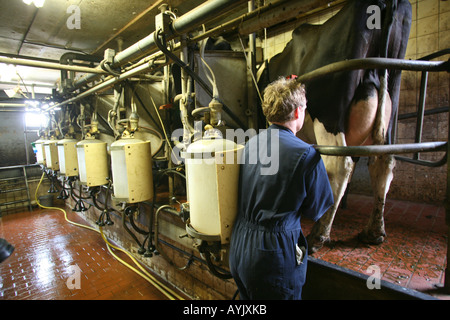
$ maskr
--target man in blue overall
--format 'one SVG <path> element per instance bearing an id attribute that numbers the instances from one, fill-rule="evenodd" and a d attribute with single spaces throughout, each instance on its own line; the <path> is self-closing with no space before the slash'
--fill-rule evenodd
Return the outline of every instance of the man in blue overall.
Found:
<path id="1" fill-rule="evenodd" d="M 293 79 L 280 78 L 268 86 L 264 92 L 263 113 L 271 124 L 268 129 L 251 138 L 245 146 L 240 172 L 238 212 L 232 235 L 230 246 L 230 271 L 237 285 L 241 299 L 301 299 L 302 288 L 305 282 L 307 265 L 307 243 L 301 229 L 300 218 L 305 217 L 317 221 L 334 202 L 332 192 L 322 159 L 312 146 L 302 141 L 295 135 L 303 126 L 306 106 L 305 87 Z"/>

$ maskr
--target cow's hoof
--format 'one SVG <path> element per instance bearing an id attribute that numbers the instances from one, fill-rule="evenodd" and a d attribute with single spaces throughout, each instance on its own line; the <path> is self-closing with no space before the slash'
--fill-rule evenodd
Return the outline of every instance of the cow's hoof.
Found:
<path id="1" fill-rule="evenodd" d="M 365 231 L 364 231 L 358 234 L 358 240 L 363 243 L 367 244 L 378 245 L 384 242 L 386 235 L 387 234 L 372 234 Z"/>
<path id="2" fill-rule="evenodd" d="M 308 253 L 311 254 L 312 254 L 318 251 L 322 248 L 325 243 L 330 241 L 330 239 L 329 237 L 319 236 L 313 236 L 309 235 L 307 236 L 308 248 Z"/>

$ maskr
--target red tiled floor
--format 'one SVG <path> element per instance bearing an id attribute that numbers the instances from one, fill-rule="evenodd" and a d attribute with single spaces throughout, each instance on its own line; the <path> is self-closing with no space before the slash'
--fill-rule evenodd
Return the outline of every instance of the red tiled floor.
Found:
<path id="1" fill-rule="evenodd" d="M 61 211 L 37 209 L 32 212 L 26 212 L 7 215 L 0 218 L 0 236 L 15 246 L 13 254 L 0 265 L 0 300 L 63 300 L 74 299 L 83 300 L 100 299 L 104 300 L 109 299 L 134 300 L 138 299 L 155 300 L 167 300 L 168 298 L 155 288 L 147 281 L 115 259 L 108 251 L 106 246 L 99 233 L 67 223 Z M 67 210 L 69 219 L 75 222 L 83 223 L 79 217 Z M 79 271 L 80 289 L 74 288 L 77 266 Z M 134 267 L 134 264 L 121 252 L 114 252 L 122 259 Z"/>
<path id="2" fill-rule="evenodd" d="M 438 289 L 444 284 L 444 274 L 446 266 L 447 240 L 447 227 L 445 221 L 445 208 L 441 206 L 392 200 L 387 200 L 385 212 L 385 227 L 387 235 L 385 242 L 380 245 L 366 245 L 358 242 L 357 235 L 364 227 L 372 210 L 372 197 L 349 194 L 347 202 L 347 209 L 339 209 L 336 215 L 332 230 L 330 243 L 325 244 L 323 248 L 313 255 L 315 257 L 364 274 L 370 265 L 376 265 L 380 268 L 382 279 L 395 284 L 422 292 L 428 293 L 443 299 L 449 299 L 450 295 L 442 294 Z M 308 234 L 313 223 L 305 219 L 302 224 L 305 234 Z"/>
<path id="3" fill-rule="evenodd" d="M 5 238 L 15 246 L 14 254 L 0 265 L 0 299 L 161 299 L 168 299 L 145 280 L 112 257 L 98 233 L 72 225 L 66 222 L 61 212 L 48 210 L 35 210 L 35 211 L 12 214 L 0 218 L 0 237 Z M 366 222 L 372 209 L 372 198 L 367 196 L 349 195 L 347 203 L 349 208 L 339 210 L 336 216 L 331 235 L 332 241 L 315 254 L 315 257 L 364 274 L 370 265 L 376 265 L 380 267 L 382 279 L 405 287 L 428 293 L 443 283 L 446 263 L 447 231 L 444 208 L 440 206 L 389 200 L 386 205 L 385 222 L 387 237 L 383 244 L 375 246 L 361 244 L 356 238 Z M 70 268 L 76 265 L 81 269 L 81 289 L 69 289 L 66 283 L 73 272 Z M 67 209 L 70 220 L 80 223 L 84 223 L 80 217 Z M 309 233 L 312 223 L 306 220 L 302 222 L 305 234 Z M 449 299 L 449 295 L 431 293 L 440 299 Z M 127 257 L 117 254 L 127 262 Z"/>

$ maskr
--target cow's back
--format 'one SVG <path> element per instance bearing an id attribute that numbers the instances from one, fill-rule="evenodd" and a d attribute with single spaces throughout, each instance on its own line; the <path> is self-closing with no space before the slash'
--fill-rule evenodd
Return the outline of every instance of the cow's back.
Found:
<path id="1" fill-rule="evenodd" d="M 337 14 L 321 25 L 303 24 L 293 31 L 292 39 L 281 53 L 275 56 L 270 60 L 265 79 L 266 83 L 271 82 L 281 76 L 286 76 L 292 74 L 301 75 L 331 63 L 351 59 L 380 56 L 381 36 L 382 30 L 367 28 L 367 21 L 373 12 L 366 10 L 371 4 L 380 7 L 383 18 L 385 5 L 384 1 L 372 0 L 352 0 L 347 3 Z M 308 105 L 308 110 L 313 120 L 316 118 L 323 123 L 328 132 L 335 134 L 344 131 L 346 114 L 359 84 L 363 81 L 371 81 L 377 89 L 379 85 L 377 71 L 355 70 L 347 72 L 341 72 L 329 75 L 320 79 L 311 81 L 306 84 Z M 400 0 L 392 29 L 391 42 L 388 57 L 403 58 L 405 53 L 411 17 L 411 6 L 407 0 Z M 390 95 L 398 96 L 400 76 L 390 78 L 390 91 L 394 90 Z M 396 108 L 398 104 L 398 97 L 394 102 Z"/>

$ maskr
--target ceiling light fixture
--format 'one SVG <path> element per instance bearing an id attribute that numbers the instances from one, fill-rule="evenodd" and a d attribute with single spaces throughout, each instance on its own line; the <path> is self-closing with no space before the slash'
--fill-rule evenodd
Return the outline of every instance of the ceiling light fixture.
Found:
<path id="1" fill-rule="evenodd" d="M 8 64 L 0 63 L 0 79 L 3 81 L 11 81 L 16 75 L 16 68 L 14 65 Z"/>
<path id="2" fill-rule="evenodd" d="M 38 8 L 44 7 L 43 6 L 45 2 L 45 0 L 22 0 L 25 4 L 30 5 L 32 4 L 30 3 L 34 3 L 34 5 Z"/>

